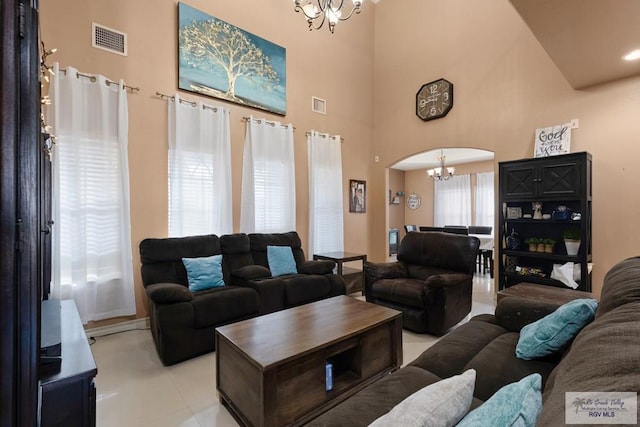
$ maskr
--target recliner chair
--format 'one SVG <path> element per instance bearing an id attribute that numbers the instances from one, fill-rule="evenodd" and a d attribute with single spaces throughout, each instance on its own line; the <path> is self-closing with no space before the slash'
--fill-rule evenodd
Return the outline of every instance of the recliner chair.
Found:
<path id="1" fill-rule="evenodd" d="M 407 233 L 398 249 L 397 262 L 383 263 L 366 262 L 364 267 L 365 275 L 365 296 L 367 301 L 389 307 L 403 312 L 403 327 L 414 332 L 441 335 L 463 319 L 471 311 L 472 297 L 472 284 L 475 262 L 480 242 L 478 238 L 471 236 L 440 232 Z"/>

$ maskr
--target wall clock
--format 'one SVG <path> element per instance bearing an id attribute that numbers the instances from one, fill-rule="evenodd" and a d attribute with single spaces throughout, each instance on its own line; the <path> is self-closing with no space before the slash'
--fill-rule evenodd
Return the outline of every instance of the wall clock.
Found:
<path id="1" fill-rule="evenodd" d="M 420 207 L 421 203 L 421 199 L 419 195 L 414 193 L 407 196 L 406 203 L 408 208 L 414 210 Z"/>
<path id="2" fill-rule="evenodd" d="M 416 94 L 416 115 L 423 120 L 427 121 L 440 118 L 446 116 L 453 106 L 453 84 L 442 78 L 423 85 Z"/>

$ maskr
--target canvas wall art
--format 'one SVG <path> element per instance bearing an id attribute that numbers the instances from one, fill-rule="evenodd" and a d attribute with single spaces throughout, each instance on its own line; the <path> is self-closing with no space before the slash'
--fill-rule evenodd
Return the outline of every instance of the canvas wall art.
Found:
<path id="1" fill-rule="evenodd" d="M 286 49 L 228 23 L 182 3 L 178 4 L 179 88 L 243 105 L 268 111 L 281 115 L 286 115 Z"/>

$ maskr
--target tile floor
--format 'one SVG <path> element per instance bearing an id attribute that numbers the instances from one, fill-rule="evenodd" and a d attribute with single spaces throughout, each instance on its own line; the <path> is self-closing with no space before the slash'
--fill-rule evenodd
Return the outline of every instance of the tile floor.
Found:
<path id="1" fill-rule="evenodd" d="M 95 380 L 97 391 L 97 427 L 153 426 L 158 427 L 225 427 L 238 425 L 227 411 L 219 402 L 215 387 L 215 352 L 169 367 L 163 367 L 156 353 L 150 332 L 146 330 L 135 330 L 109 336 L 97 337 L 92 349 L 98 368 L 98 375 Z M 488 274 L 474 276 L 474 300 L 471 314 L 465 320 L 479 313 L 493 313 L 495 305 L 493 283 Z M 405 363 L 410 362 L 428 347 L 437 341 L 436 337 L 403 331 L 403 358 Z"/>

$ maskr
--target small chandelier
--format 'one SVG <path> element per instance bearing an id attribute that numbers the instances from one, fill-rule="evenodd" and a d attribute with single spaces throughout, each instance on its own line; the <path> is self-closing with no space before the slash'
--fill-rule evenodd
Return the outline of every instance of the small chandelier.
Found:
<path id="1" fill-rule="evenodd" d="M 310 31 L 314 29 L 320 29 L 324 24 L 327 19 L 329 22 L 329 30 L 333 34 L 335 26 L 338 21 L 347 21 L 354 13 L 358 14 L 360 13 L 363 0 L 352 0 L 353 6 L 350 12 L 345 16 L 343 16 L 343 7 L 346 0 L 294 0 L 296 13 L 302 11 L 307 19 L 308 26 Z"/>
<path id="2" fill-rule="evenodd" d="M 455 167 L 445 167 L 445 157 L 441 149 L 441 156 L 436 157 L 440 164 L 440 166 L 432 169 L 426 170 L 429 177 L 436 181 L 441 181 L 450 179 L 453 175 L 455 171 Z"/>

